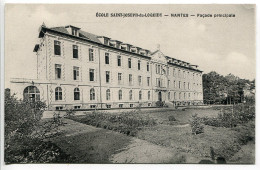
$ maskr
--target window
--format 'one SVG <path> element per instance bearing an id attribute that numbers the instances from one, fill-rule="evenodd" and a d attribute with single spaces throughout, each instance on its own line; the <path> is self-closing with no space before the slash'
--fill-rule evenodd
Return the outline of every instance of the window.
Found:
<path id="1" fill-rule="evenodd" d="M 183 86 L 184 90 L 186 87 L 186 83 L 184 81 Z"/>
<path id="2" fill-rule="evenodd" d="M 78 59 L 78 46 L 77 45 L 73 45 L 73 58 Z"/>
<path id="3" fill-rule="evenodd" d="M 142 91 L 139 91 L 139 100 L 142 100 Z"/>
<path id="4" fill-rule="evenodd" d="M 129 85 L 133 85 L 132 74 L 129 74 Z"/>
<path id="5" fill-rule="evenodd" d="M 74 91 L 74 100 L 80 100 L 80 92 L 79 88 L 75 88 Z"/>
<path id="6" fill-rule="evenodd" d="M 123 108 L 123 104 L 119 104 L 119 108 Z"/>
<path id="7" fill-rule="evenodd" d="M 59 64 L 55 64 L 55 79 L 61 79 L 61 65 Z"/>
<path id="8" fill-rule="evenodd" d="M 184 99 L 186 99 L 186 93 L 184 93 Z"/>
<path id="9" fill-rule="evenodd" d="M 141 62 L 142 61 L 138 60 L 138 70 L 140 70 L 141 66 Z"/>
<path id="10" fill-rule="evenodd" d="M 128 68 L 131 68 L 131 58 L 128 58 Z"/>
<path id="11" fill-rule="evenodd" d="M 153 105 L 150 103 L 148 103 L 148 107 L 151 107 Z"/>
<path id="12" fill-rule="evenodd" d="M 181 99 L 181 91 L 179 94 L 179 99 Z"/>
<path id="13" fill-rule="evenodd" d="M 117 56 L 117 65 L 120 66 L 121 66 L 121 56 Z"/>
<path id="14" fill-rule="evenodd" d="M 94 61 L 94 50 L 90 48 L 89 51 L 89 61 Z"/>
<path id="15" fill-rule="evenodd" d="M 158 87 L 161 87 L 161 82 L 160 78 L 156 78 L 156 83 Z"/>
<path id="16" fill-rule="evenodd" d="M 186 78 L 186 73 L 187 72 L 183 71 L 183 78 Z"/>
<path id="17" fill-rule="evenodd" d="M 172 99 L 171 98 L 171 95 L 169 91 L 168 93 L 168 100 Z"/>
<path id="18" fill-rule="evenodd" d="M 29 86 L 25 88 L 24 91 L 23 96 L 24 94 L 24 100 L 36 101 L 40 101 L 40 92 L 36 86 Z"/>
<path id="19" fill-rule="evenodd" d="M 118 84 L 122 84 L 122 73 L 118 73 Z"/>
<path id="20" fill-rule="evenodd" d="M 106 71 L 106 83 L 109 83 L 110 81 L 110 71 Z"/>
<path id="21" fill-rule="evenodd" d="M 91 88 L 90 91 L 90 100 L 95 100 L 95 92 L 94 88 Z"/>
<path id="22" fill-rule="evenodd" d="M 176 88 L 176 81 L 174 79 L 174 88 Z"/>
<path id="23" fill-rule="evenodd" d="M 142 83 L 142 77 L 140 76 L 138 76 L 138 81 L 139 87 Z"/>
<path id="24" fill-rule="evenodd" d="M 168 80 L 168 89 L 170 86 L 170 80 Z"/>
<path id="25" fill-rule="evenodd" d="M 109 104 L 106 105 L 107 108 L 111 108 L 111 105 Z"/>
<path id="26" fill-rule="evenodd" d="M 174 77 L 176 73 L 175 72 L 175 68 L 173 68 L 173 75 Z"/>
<path id="27" fill-rule="evenodd" d="M 150 91 L 148 91 L 148 100 L 150 100 Z"/>
<path id="28" fill-rule="evenodd" d="M 169 73 L 169 67 L 167 67 L 167 75 L 171 75 Z"/>
<path id="29" fill-rule="evenodd" d="M 54 109 L 58 110 L 62 110 L 64 108 L 61 106 L 56 106 L 56 108 Z"/>
<path id="30" fill-rule="evenodd" d="M 132 100 L 133 99 L 132 90 L 130 90 L 129 93 L 129 100 Z"/>
<path id="31" fill-rule="evenodd" d="M 110 89 L 107 89 L 106 92 L 106 100 L 110 100 Z"/>
<path id="32" fill-rule="evenodd" d="M 80 106 L 74 106 L 74 109 L 80 109 L 82 107 Z"/>
<path id="33" fill-rule="evenodd" d="M 188 89 L 190 89 L 190 83 L 188 83 Z"/>
<path id="34" fill-rule="evenodd" d="M 188 97 L 190 100 L 190 93 L 188 93 Z"/>
<path id="35" fill-rule="evenodd" d="M 178 75 L 179 79 L 181 76 L 181 72 L 182 71 L 178 70 Z"/>
<path id="36" fill-rule="evenodd" d="M 156 74 L 158 74 L 158 68 L 157 64 L 155 65 L 156 69 Z"/>
<path id="37" fill-rule="evenodd" d="M 179 81 L 179 88 L 181 88 L 181 81 Z"/>
<path id="38" fill-rule="evenodd" d="M 75 80 L 79 80 L 79 67 L 74 66 L 73 69 L 73 79 Z"/>
<path id="39" fill-rule="evenodd" d="M 174 92 L 174 99 L 176 99 L 176 92 Z"/>
<path id="40" fill-rule="evenodd" d="M 133 106 L 133 104 L 130 104 L 131 109 Z"/>
<path id="41" fill-rule="evenodd" d="M 150 66 L 148 62 L 147 63 L 147 71 L 151 70 L 150 69 Z"/>
<path id="42" fill-rule="evenodd" d="M 61 55 L 61 52 L 60 43 L 61 45 L 60 41 L 54 41 L 54 54 L 57 55 Z"/>
<path id="43" fill-rule="evenodd" d="M 157 65 L 156 73 L 159 74 L 160 74 L 161 70 L 160 72 L 161 66 L 159 65 Z"/>
<path id="44" fill-rule="evenodd" d="M 76 29 L 72 29 L 72 35 L 77 36 L 77 30 Z"/>
<path id="45" fill-rule="evenodd" d="M 122 100 L 122 90 L 119 90 L 118 94 L 119 100 Z"/>
<path id="46" fill-rule="evenodd" d="M 105 53 L 105 64 L 109 64 L 109 53 Z"/>
<path id="47" fill-rule="evenodd" d="M 90 105 L 90 108 L 96 108 L 96 105 Z"/>
<path id="48" fill-rule="evenodd" d="M 60 87 L 56 87 L 55 90 L 55 99 L 56 101 L 61 100 L 62 100 L 62 88 Z"/>
<path id="49" fill-rule="evenodd" d="M 94 69 L 89 69 L 89 81 L 94 81 Z"/>
<path id="50" fill-rule="evenodd" d="M 147 86 L 150 86 L 150 77 L 147 77 Z"/>

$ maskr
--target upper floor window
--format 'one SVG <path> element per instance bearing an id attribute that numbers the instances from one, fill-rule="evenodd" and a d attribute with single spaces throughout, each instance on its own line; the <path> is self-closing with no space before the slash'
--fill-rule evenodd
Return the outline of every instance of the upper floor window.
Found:
<path id="1" fill-rule="evenodd" d="M 78 32 L 77 29 L 72 29 L 72 35 L 77 36 L 78 33 L 76 32 Z"/>
<path id="2" fill-rule="evenodd" d="M 119 90 L 118 95 L 119 96 L 119 100 L 122 100 L 122 90 Z"/>
<path id="3" fill-rule="evenodd" d="M 168 89 L 170 86 L 170 80 L 168 80 Z"/>
<path id="4" fill-rule="evenodd" d="M 148 61 L 147 63 L 147 71 L 151 70 L 150 69 L 150 66 Z"/>
<path id="5" fill-rule="evenodd" d="M 150 91 L 148 91 L 148 100 L 150 100 L 150 95 L 151 97 L 150 92 Z"/>
<path id="6" fill-rule="evenodd" d="M 129 74 L 129 85 L 132 85 L 133 84 L 132 75 L 133 74 Z"/>
<path id="7" fill-rule="evenodd" d="M 156 78 L 156 81 L 157 87 L 161 87 L 161 82 L 160 78 Z"/>
<path id="8" fill-rule="evenodd" d="M 176 99 L 176 92 L 174 92 L 174 99 Z"/>
<path id="9" fill-rule="evenodd" d="M 181 91 L 179 94 L 179 99 L 181 99 Z"/>
<path id="10" fill-rule="evenodd" d="M 62 100 L 62 88 L 60 87 L 56 87 L 55 90 L 55 100 Z"/>
<path id="11" fill-rule="evenodd" d="M 117 65 L 120 66 L 121 66 L 121 56 L 117 56 Z"/>
<path id="12" fill-rule="evenodd" d="M 184 90 L 186 87 L 186 83 L 184 81 L 183 86 Z"/>
<path id="13" fill-rule="evenodd" d="M 174 88 L 176 88 L 176 81 L 174 79 Z"/>
<path id="14" fill-rule="evenodd" d="M 55 79 L 61 79 L 61 64 L 55 64 Z"/>
<path id="15" fill-rule="evenodd" d="M 181 81 L 179 81 L 179 88 L 181 88 Z"/>
<path id="16" fill-rule="evenodd" d="M 105 53 L 105 64 L 109 64 L 109 53 Z"/>
<path id="17" fill-rule="evenodd" d="M 141 66 L 141 62 L 142 61 L 138 60 L 138 70 L 140 70 Z"/>
<path id="18" fill-rule="evenodd" d="M 57 55 L 61 55 L 61 50 L 60 43 L 61 45 L 60 41 L 56 41 L 55 39 L 54 44 L 54 54 Z"/>
<path id="19" fill-rule="evenodd" d="M 89 51 L 89 61 L 94 61 L 94 50 L 90 48 Z"/>
<path id="20" fill-rule="evenodd" d="M 128 68 L 131 68 L 131 58 L 128 58 Z"/>
<path id="21" fill-rule="evenodd" d="M 138 84 L 141 85 L 142 83 L 142 77 L 140 76 L 138 76 Z"/>
<path id="22" fill-rule="evenodd" d="M 73 79 L 75 80 L 79 80 L 79 67 L 74 66 L 73 69 Z"/>
<path id="23" fill-rule="evenodd" d="M 94 88 L 91 88 L 90 91 L 90 100 L 95 100 L 95 92 Z"/>
<path id="24" fill-rule="evenodd" d="M 74 91 L 74 100 L 80 100 L 80 92 L 79 88 L 75 88 Z"/>
<path id="25" fill-rule="evenodd" d="M 190 83 L 188 83 L 188 89 L 190 89 Z"/>
<path id="26" fill-rule="evenodd" d="M 89 69 L 89 81 L 94 81 L 94 76 L 95 78 L 94 73 L 94 69 Z"/>
<path id="27" fill-rule="evenodd" d="M 122 73 L 118 73 L 118 84 L 122 84 Z"/>
<path id="28" fill-rule="evenodd" d="M 107 89 L 106 92 L 106 100 L 110 100 L 110 89 Z"/>
<path id="29" fill-rule="evenodd" d="M 129 100 L 132 100 L 133 98 L 132 90 L 130 90 L 129 93 Z"/>
<path id="30" fill-rule="evenodd" d="M 106 83 L 109 83 L 110 81 L 110 71 L 106 71 Z"/>
<path id="31" fill-rule="evenodd" d="M 77 45 L 73 45 L 73 58 L 78 59 L 78 46 Z"/>
<path id="32" fill-rule="evenodd" d="M 150 86 L 150 77 L 147 77 L 147 86 Z"/>
<path id="33" fill-rule="evenodd" d="M 171 95 L 169 91 L 168 94 L 168 100 L 171 100 Z"/>
<path id="34" fill-rule="evenodd" d="M 139 100 L 142 100 L 142 91 L 140 89 L 139 94 Z"/>

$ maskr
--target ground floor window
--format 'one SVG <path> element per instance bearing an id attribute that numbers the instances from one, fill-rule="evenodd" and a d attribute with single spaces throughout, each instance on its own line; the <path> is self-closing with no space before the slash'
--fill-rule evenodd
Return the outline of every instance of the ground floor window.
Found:
<path id="1" fill-rule="evenodd" d="M 74 109 L 80 109 L 82 107 L 80 106 L 74 106 Z"/>
<path id="2" fill-rule="evenodd" d="M 130 104 L 131 109 L 133 106 L 133 104 Z"/>
<path id="3" fill-rule="evenodd" d="M 109 104 L 106 105 L 107 108 L 111 108 L 111 105 Z"/>
<path id="4" fill-rule="evenodd" d="M 40 101 L 40 92 L 37 87 L 33 86 L 29 86 L 25 88 L 23 93 L 24 97 L 24 100 L 36 101 Z"/>
<path id="5" fill-rule="evenodd" d="M 119 108 L 123 108 L 123 104 L 119 104 Z"/>
<path id="6" fill-rule="evenodd" d="M 96 105 L 90 105 L 90 108 L 96 108 Z"/>
<path id="7" fill-rule="evenodd" d="M 62 110 L 64 108 L 61 106 L 56 106 L 56 108 L 54 109 L 58 110 Z"/>

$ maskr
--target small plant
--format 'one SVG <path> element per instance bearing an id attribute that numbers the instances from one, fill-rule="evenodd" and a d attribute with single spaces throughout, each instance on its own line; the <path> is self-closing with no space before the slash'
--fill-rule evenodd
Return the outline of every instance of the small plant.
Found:
<path id="1" fill-rule="evenodd" d="M 69 117 L 74 116 L 76 111 L 72 109 L 70 109 L 66 110 L 66 112 L 65 117 Z"/>
<path id="2" fill-rule="evenodd" d="M 172 115 L 171 115 L 168 117 L 169 121 L 176 121 L 176 118 Z"/>
<path id="3" fill-rule="evenodd" d="M 195 135 L 197 134 L 204 133 L 204 127 L 202 123 L 202 121 L 197 115 L 197 114 L 193 115 L 192 116 L 191 126 L 192 134 L 196 134 Z"/>

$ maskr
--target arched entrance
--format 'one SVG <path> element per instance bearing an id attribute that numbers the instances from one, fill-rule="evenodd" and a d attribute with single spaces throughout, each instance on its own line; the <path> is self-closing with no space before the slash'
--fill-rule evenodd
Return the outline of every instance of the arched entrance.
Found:
<path id="1" fill-rule="evenodd" d="M 23 93 L 24 99 L 25 100 L 36 101 L 40 101 L 40 93 L 39 89 L 35 86 L 29 86 L 25 88 Z"/>
<path id="2" fill-rule="evenodd" d="M 158 92 L 158 101 L 162 101 L 162 93 L 160 92 Z"/>

